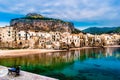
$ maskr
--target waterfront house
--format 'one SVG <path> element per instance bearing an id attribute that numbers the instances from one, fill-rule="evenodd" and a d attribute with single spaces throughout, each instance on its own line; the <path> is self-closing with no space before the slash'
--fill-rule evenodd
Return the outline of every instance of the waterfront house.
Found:
<path id="1" fill-rule="evenodd" d="M 41 48 L 54 49 L 52 48 L 56 49 L 60 49 L 62 44 L 64 44 L 64 46 L 69 47 L 76 47 L 93 46 L 99 46 L 112 45 L 116 45 L 120 44 L 120 34 L 105 34 L 99 35 L 85 34 L 81 33 L 77 34 L 72 34 L 68 32 L 64 32 L 62 33 L 57 31 L 55 32 L 47 32 L 35 31 L 27 30 L 29 31 L 19 30 L 14 30 L 13 27 L 7 26 L 5 27 L 1 27 L 0 30 L 0 47 L 10 47 L 17 48 L 15 47 L 24 48 Z"/>
<path id="2" fill-rule="evenodd" d="M 5 26 L 7 27 L 1 27 L 0 30 L 0 47 L 11 47 L 12 45 L 12 41 L 14 40 L 13 35 L 13 27 Z"/>
<path id="3" fill-rule="evenodd" d="M 13 41 L 13 27 L 5 26 L 7 27 L 1 27 L 0 30 L 0 37 L 2 42 L 9 42 Z"/>

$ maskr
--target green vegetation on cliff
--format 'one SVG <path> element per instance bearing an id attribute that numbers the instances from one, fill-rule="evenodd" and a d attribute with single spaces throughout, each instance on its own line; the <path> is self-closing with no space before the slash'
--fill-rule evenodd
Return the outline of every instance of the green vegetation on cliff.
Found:
<path id="1" fill-rule="evenodd" d="M 117 27 L 105 27 L 101 28 L 95 27 L 92 27 L 88 28 L 82 31 L 84 32 L 93 34 L 97 34 L 110 33 L 116 32 L 116 33 L 120 32 L 119 28 Z"/>
<path id="2" fill-rule="evenodd" d="M 17 18 L 10 20 L 12 21 L 16 20 L 23 19 L 36 20 L 47 20 L 59 22 L 64 23 L 70 23 L 72 22 L 67 22 L 60 19 L 51 18 L 45 17 L 39 14 L 35 13 L 28 13 L 25 17 Z"/>
<path id="3" fill-rule="evenodd" d="M 111 33 L 120 33 L 120 27 L 117 27 L 114 31 L 108 32 Z"/>
<path id="4" fill-rule="evenodd" d="M 120 33 L 120 27 L 119 27 L 113 32 Z"/>
<path id="5" fill-rule="evenodd" d="M 80 30 L 75 28 L 73 32 L 71 33 L 76 34 L 83 32 L 81 31 Z"/>

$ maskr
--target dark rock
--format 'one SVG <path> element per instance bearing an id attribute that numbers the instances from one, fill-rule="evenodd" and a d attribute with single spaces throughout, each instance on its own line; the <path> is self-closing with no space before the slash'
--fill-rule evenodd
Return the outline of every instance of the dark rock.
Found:
<path id="1" fill-rule="evenodd" d="M 30 30 L 37 31 L 48 31 L 46 32 L 53 31 L 66 32 L 70 32 L 70 33 L 74 31 L 75 29 L 73 23 L 69 22 L 66 22 L 59 19 L 48 18 L 43 16 L 39 14 L 33 13 L 34 14 L 30 13 L 25 16 L 26 17 L 20 18 L 12 19 L 10 23 L 10 25 L 14 27 L 14 29 L 21 30 L 25 30 L 26 31 Z"/>

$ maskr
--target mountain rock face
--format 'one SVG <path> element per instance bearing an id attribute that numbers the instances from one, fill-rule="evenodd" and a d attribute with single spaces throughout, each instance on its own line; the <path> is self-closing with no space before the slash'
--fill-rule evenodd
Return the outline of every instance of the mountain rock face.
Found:
<path id="1" fill-rule="evenodd" d="M 48 18 L 43 16 L 39 14 L 34 13 L 30 13 L 25 16 L 26 17 L 20 18 L 12 19 L 10 23 L 11 26 L 13 26 L 13 28 L 19 30 L 23 30 L 28 31 L 26 30 L 41 31 L 47 31 L 45 32 L 53 31 L 66 32 L 70 32 L 70 33 L 74 31 L 75 28 L 74 27 L 73 23 L 63 21 L 59 19 Z"/>

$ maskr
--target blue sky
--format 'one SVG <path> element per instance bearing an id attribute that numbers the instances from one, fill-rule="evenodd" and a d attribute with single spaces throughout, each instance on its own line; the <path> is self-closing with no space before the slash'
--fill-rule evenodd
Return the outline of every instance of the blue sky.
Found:
<path id="1" fill-rule="evenodd" d="M 22 17 L 28 13 L 32 13 L 32 12 L 41 14 L 41 15 L 54 18 L 59 18 L 66 21 L 70 21 L 74 23 L 75 27 L 80 28 L 78 29 L 83 29 L 89 27 L 96 27 L 94 26 L 101 27 L 111 27 L 120 26 L 120 0 L 25 0 L 0 0 L 0 26 L 10 25 L 9 24 L 10 19 L 15 18 Z"/>

